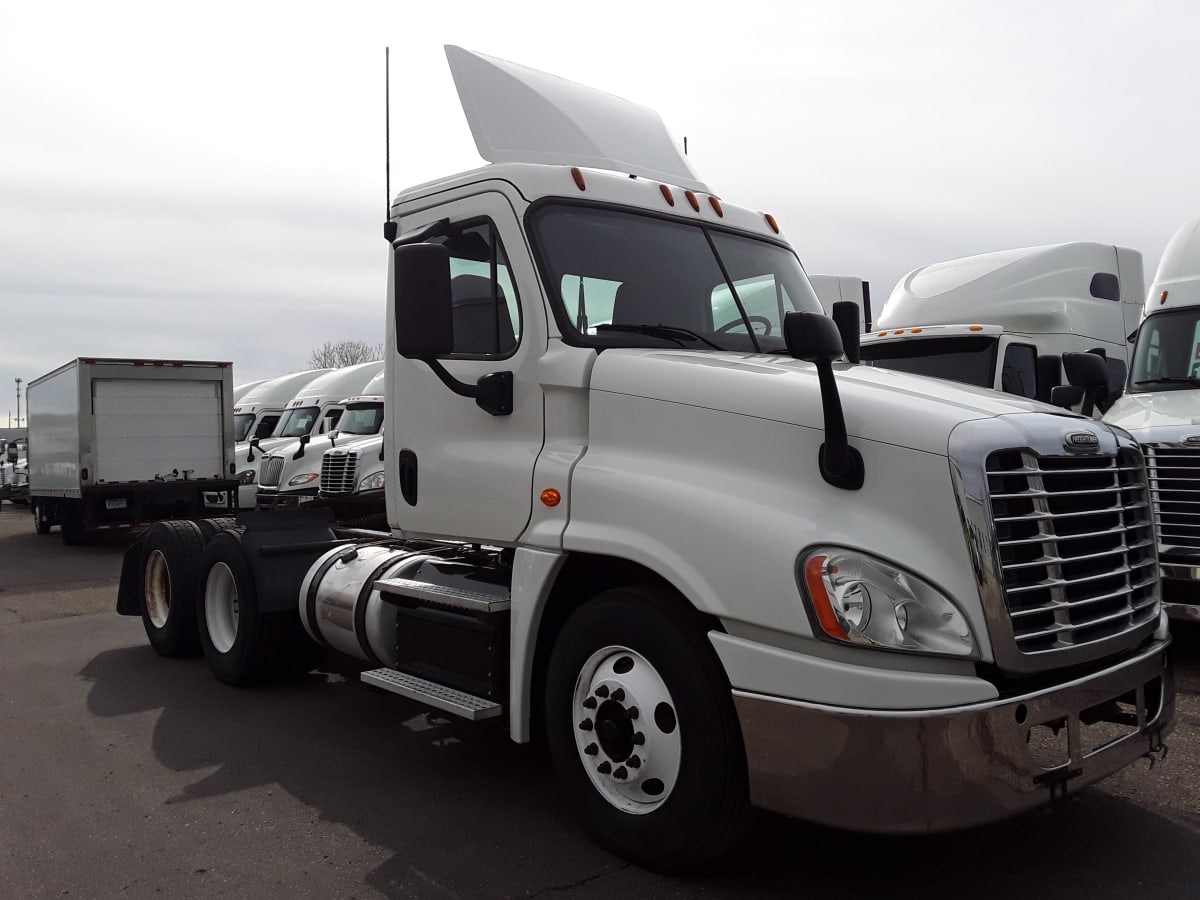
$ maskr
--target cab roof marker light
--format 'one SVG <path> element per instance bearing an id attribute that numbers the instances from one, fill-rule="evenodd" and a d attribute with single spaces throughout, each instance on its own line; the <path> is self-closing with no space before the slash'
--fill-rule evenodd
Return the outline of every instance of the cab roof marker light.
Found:
<path id="1" fill-rule="evenodd" d="M 662 195 L 668 204 L 668 205 L 673 207 L 675 204 L 675 199 L 672 191 L 670 187 L 664 184 L 660 184 L 659 187 Z"/>
<path id="2" fill-rule="evenodd" d="M 984 330 L 982 325 L 974 325 L 970 326 L 968 330 L 972 332 L 978 332 Z"/>
<path id="3" fill-rule="evenodd" d="M 1168 290 L 1163 290 L 1160 296 L 1159 301 L 1160 305 L 1165 303 L 1168 297 Z"/>
<path id="4" fill-rule="evenodd" d="M 580 191 L 586 191 L 586 184 L 583 173 L 579 167 L 572 167 L 570 171 L 573 179 L 576 185 Z"/>
<path id="5" fill-rule="evenodd" d="M 895 335 L 901 335 L 904 333 L 904 329 L 898 329 L 891 332 Z"/>
<path id="6" fill-rule="evenodd" d="M 887 336 L 888 332 L 886 331 L 879 331 L 876 336 L 880 337 L 884 337 Z"/>
<path id="7" fill-rule="evenodd" d="M 764 215 L 765 221 L 775 234 L 780 234 L 780 229 L 778 223 L 774 216 L 768 213 Z"/>
<path id="8" fill-rule="evenodd" d="M 698 198 L 694 192 L 690 190 L 685 190 L 684 193 L 694 211 L 699 212 L 700 210 L 700 206 Z"/>
<path id="9" fill-rule="evenodd" d="M 723 209 L 720 200 L 714 196 L 708 196 L 709 203 L 712 208 L 720 218 L 723 218 Z"/>
<path id="10" fill-rule="evenodd" d="M 922 333 L 923 329 L 918 327 L 919 328 L 915 328 L 911 329 L 911 333 L 916 334 Z"/>

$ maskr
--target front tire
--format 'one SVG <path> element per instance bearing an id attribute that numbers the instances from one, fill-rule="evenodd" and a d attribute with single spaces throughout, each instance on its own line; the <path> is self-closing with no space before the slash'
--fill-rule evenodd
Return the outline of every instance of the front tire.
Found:
<path id="1" fill-rule="evenodd" d="M 558 775 L 581 817 L 599 843 L 635 863 L 662 871 L 679 871 L 718 859 L 738 842 L 750 820 L 745 754 L 729 685 L 697 614 L 671 593 L 650 585 L 609 590 L 583 605 L 567 620 L 552 652 L 547 677 L 545 718 L 550 749 Z"/>
<path id="2" fill-rule="evenodd" d="M 156 652 L 165 657 L 185 657 L 198 655 L 201 650 L 196 621 L 196 600 L 200 587 L 200 568 L 204 547 L 204 540 L 195 522 L 185 521 L 156 521 L 146 534 L 142 557 L 141 617 L 148 638 Z"/>

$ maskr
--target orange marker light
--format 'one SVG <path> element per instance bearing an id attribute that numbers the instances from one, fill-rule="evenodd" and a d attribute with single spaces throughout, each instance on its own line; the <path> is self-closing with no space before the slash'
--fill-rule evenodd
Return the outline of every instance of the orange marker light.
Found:
<path id="1" fill-rule="evenodd" d="M 669 205 L 673 207 L 675 204 L 673 193 L 670 188 L 664 184 L 660 184 L 660 192 Z"/>
<path id="2" fill-rule="evenodd" d="M 764 214 L 764 218 L 768 225 L 772 230 L 776 234 L 780 233 L 780 228 L 774 216 L 770 214 Z"/>
<path id="3" fill-rule="evenodd" d="M 921 328 L 913 328 L 912 330 L 911 328 L 911 333 L 916 334 L 922 333 L 923 329 Z"/>
<path id="4" fill-rule="evenodd" d="M 1159 302 L 1160 302 L 1160 305 L 1166 302 L 1168 295 L 1168 291 L 1164 290 L 1161 294 Z"/>
<path id="5" fill-rule="evenodd" d="M 540 500 L 546 507 L 551 508 L 557 507 L 561 501 L 561 495 L 559 491 L 555 489 L 546 489 L 540 493 Z"/>
<path id="6" fill-rule="evenodd" d="M 690 190 L 685 190 L 685 196 L 695 212 L 699 212 L 700 208 L 699 201 L 695 193 Z"/>
<path id="7" fill-rule="evenodd" d="M 904 329 L 899 329 L 894 331 L 893 330 L 893 334 L 898 335 L 900 335 L 904 333 Z"/>
<path id="8" fill-rule="evenodd" d="M 983 330 L 983 326 L 976 325 L 969 327 L 969 331 L 978 332 Z"/>
<path id="9" fill-rule="evenodd" d="M 825 588 L 823 577 L 823 569 L 828 557 L 819 555 L 810 559 L 805 566 L 805 580 L 821 626 L 831 636 L 845 640 L 849 637 L 838 621 Z"/>
<path id="10" fill-rule="evenodd" d="M 723 217 L 723 209 L 720 201 L 715 197 L 709 195 L 709 204 L 719 217 Z"/>
<path id="11" fill-rule="evenodd" d="M 578 167 L 572 167 L 570 171 L 577 187 L 582 191 L 586 191 L 586 185 L 583 173 Z"/>

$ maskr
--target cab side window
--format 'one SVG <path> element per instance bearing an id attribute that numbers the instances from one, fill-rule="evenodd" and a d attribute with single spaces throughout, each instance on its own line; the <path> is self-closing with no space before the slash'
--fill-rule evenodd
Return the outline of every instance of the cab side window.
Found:
<path id="1" fill-rule="evenodd" d="M 1036 348 L 1030 345 L 1010 344 L 1005 351 L 1001 376 L 1001 388 L 1005 392 L 1033 399 L 1037 397 L 1037 379 Z"/>
<path id="2" fill-rule="evenodd" d="M 519 342 L 521 328 L 520 307 L 508 260 L 494 226 L 489 222 L 482 222 L 433 240 L 444 245 L 449 249 L 454 333 L 453 356 L 467 356 L 508 357 L 514 352 Z"/>

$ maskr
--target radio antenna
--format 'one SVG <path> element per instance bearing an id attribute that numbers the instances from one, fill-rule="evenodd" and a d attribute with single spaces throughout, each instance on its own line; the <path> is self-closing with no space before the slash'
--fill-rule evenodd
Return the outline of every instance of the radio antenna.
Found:
<path id="1" fill-rule="evenodd" d="M 384 233 L 385 239 L 391 242 L 396 238 L 397 224 L 391 220 L 390 215 L 391 196 L 390 187 L 390 48 L 385 46 L 385 192 L 385 214 Z"/>

